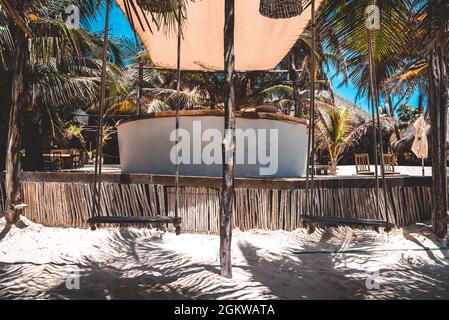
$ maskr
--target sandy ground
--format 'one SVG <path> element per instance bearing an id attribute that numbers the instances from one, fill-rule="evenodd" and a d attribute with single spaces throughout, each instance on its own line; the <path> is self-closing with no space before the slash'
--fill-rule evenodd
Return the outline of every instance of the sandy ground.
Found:
<path id="1" fill-rule="evenodd" d="M 184 234 L 178 237 L 173 234 L 162 235 L 155 231 L 144 229 L 102 229 L 96 230 L 46 228 L 25 220 L 28 227 L 21 229 L 13 227 L 7 232 L 2 218 L 0 225 L 0 271 L 0 299 L 234 299 L 449 299 L 449 252 L 446 243 L 434 240 L 425 226 L 418 226 L 405 230 L 396 230 L 388 235 L 367 231 L 355 231 L 348 229 L 335 229 L 319 230 L 310 236 L 304 229 L 293 232 L 250 231 L 246 232 L 234 231 L 232 254 L 234 279 L 226 280 L 218 277 L 218 254 L 219 238 L 215 236 Z"/>

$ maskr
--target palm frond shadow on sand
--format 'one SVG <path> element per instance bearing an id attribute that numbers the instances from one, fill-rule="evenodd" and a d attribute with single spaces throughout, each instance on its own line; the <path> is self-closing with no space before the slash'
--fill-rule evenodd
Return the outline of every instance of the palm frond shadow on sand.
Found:
<path id="1" fill-rule="evenodd" d="M 363 239 L 364 246 L 358 249 L 367 250 L 367 254 L 339 254 L 317 253 L 323 249 L 323 243 L 327 243 L 331 238 L 332 229 L 326 229 L 319 237 L 319 241 L 308 241 L 301 249 L 302 254 L 296 255 L 292 252 L 281 256 L 274 255 L 268 261 L 265 255 L 261 255 L 254 259 L 258 251 L 262 249 L 248 243 L 241 244 L 240 249 L 247 259 L 253 259 L 246 268 L 252 276 L 252 281 L 258 282 L 267 287 L 273 295 L 282 299 L 449 299 L 449 253 L 443 250 L 438 252 L 445 258 L 437 258 L 433 250 L 423 250 L 432 263 L 422 263 L 406 257 L 403 252 L 380 252 L 372 240 L 372 245 L 366 246 L 370 239 Z M 373 271 L 379 271 L 379 289 L 369 289 L 367 285 L 373 278 Z M 344 249 L 345 244 L 329 243 L 328 247 L 331 251 Z M 378 261 L 379 269 L 375 270 L 367 266 L 371 261 Z M 408 240 L 423 248 L 427 248 L 411 235 Z M 358 233 L 356 238 L 372 237 L 372 233 Z M 390 255 L 401 255 L 390 261 Z M 266 281 L 274 276 L 278 281 Z M 358 248 L 356 240 L 353 248 Z M 362 269 L 365 264 L 368 269 Z M 351 267 L 355 265 L 359 268 Z"/>
<path id="2" fill-rule="evenodd" d="M 246 241 L 237 242 L 237 246 L 247 263 L 237 262 L 234 266 L 236 280 L 222 280 L 218 274 L 218 261 L 208 260 L 199 262 L 184 254 L 163 248 L 163 240 L 156 237 L 142 237 L 142 234 L 128 229 L 123 229 L 111 234 L 94 245 L 98 254 L 59 258 L 47 263 L 23 262 L 15 264 L 0 262 L 0 299 L 229 299 L 273 298 L 278 299 L 388 299 L 393 298 L 412 299 L 449 298 L 449 271 L 446 251 L 444 260 L 434 252 L 427 252 L 426 262 L 416 261 L 401 253 L 394 253 L 394 259 L 388 254 L 377 253 L 369 254 L 304 254 L 296 255 L 288 249 L 267 254 L 266 250 Z M 302 253 L 322 250 L 323 246 L 333 250 L 339 250 L 347 245 L 346 240 L 334 240 L 332 230 L 322 232 L 306 241 L 299 241 Z M 372 233 L 358 233 L 351 241 L 351 248 L 376 249 Z M 379 266 L 382 279 L 379 290 L 368 290 L 365 283 L 373 266 Z M 69 290 L 66 283 L 76 270 L 79 274 L 79 290 Z M 410 240 L 415 243 L 420 241 L 415 238 Z M 302 238 L 306 233 L 297 232 Z"/>
<path id="3" fill-rule="evenodd" d="M 213 289 L 219 281 L 218 269 L 215 265 L 197 263 L 193 262 L 187 257 L 170 250 L 162 249 L 154 244 L 161 240 L 155 237 L 150 239 L 145 243 L 136 244 L 136 234 L 125 229 L 105 240 L 108 245 L 100 244 L 98 249 L 103 251 L 101 258 L 84 256 L 80 259 L 66 258 L 56 262 L 41 264 L 23 262 L 19 264 L 0 263 L 0 299 L 183 299 L 190 298 L 213 299 L 218 298 Z M 69 284 L 74 284 L 72 275 L 78 271 L 80 281 L 79 290 L 68 290 L 66 282 L 68 278 Z M 212 283 L 205 280 L 209 278 L 212 273 L 216 281 Z"/>

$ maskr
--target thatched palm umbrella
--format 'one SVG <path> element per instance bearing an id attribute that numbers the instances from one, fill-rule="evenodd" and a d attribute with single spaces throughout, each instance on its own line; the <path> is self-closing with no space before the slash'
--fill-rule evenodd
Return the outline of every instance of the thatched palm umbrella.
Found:
<path id="1" fill-rule="evenodd" d="M 392 148 L 395 152 L 399 154 L 403 154 L 411 151 L 413 143 L 415 139 L 416 133 L 416 129 L 414 125 L 410 125 L 402 134 L 402 139 L 393 144 Z M 427 125 L 430 129 L 427 132 L 427 137 L 429 141 L 429 146 L 432 140 L 432 133 L 430 120 L 429 113 L 427 110 L 423 117 Z M 449 133 L 446 138 L 447 144 L 448 149 L 449 147 Z M 446 122 L 449 123 L 449 112 L 446 118 Z"/>
<path id="2" fill-rule="evenodd" d="M 412 150 L 418 158 L 422 159 L 422 175 L 425 176 L 424 166 L 424 162 L 427 157 L 428 159 L 428 146 L 427 131 L 429 127 L 426 123 L 424 117 L 420 117 L 414 124 L 416 132 L 415 139 L 412 146 Z"/>

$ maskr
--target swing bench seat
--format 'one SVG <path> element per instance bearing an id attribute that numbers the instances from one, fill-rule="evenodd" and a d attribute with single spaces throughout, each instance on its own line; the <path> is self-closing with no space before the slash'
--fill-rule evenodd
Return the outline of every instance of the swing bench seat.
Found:
<path id="1" fill-rule="evenodd" d="M 341 226 L 358 227 L 356 226 L 363 227 L 380 228 L 384 228 L 390 231 L 395 225 L 384 221 L 377 220 L 361 219 L 351 219 L 337 218 L 318 216 L 301 216 L 304 222 L 313 224 L 314 223 L 321 223 L 328 226 Z"/>
<path id="2" fill-rule="evenodd" d="M 180 234 L 181 230 L 180 226 L 181 224 L 181 218 L 170 217 L 154 216 L 98 216 L 90 218 L 86 221 L 91 227 L 94 231 L 96 225 L 103 224 L 163 224 L 173 224 L 176 229 L 176 234 Z"/>

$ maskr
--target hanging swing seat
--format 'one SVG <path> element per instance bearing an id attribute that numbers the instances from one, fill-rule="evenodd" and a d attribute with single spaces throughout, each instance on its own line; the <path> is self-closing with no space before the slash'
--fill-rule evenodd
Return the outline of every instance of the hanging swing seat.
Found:
<path id="1" fill-rule="evenodd" d="M 120 224 L 118 225 L 127 224 L 173 224 L 176 229 L 176 234 L 181 234 L 181 218 L 170 217 L 154 216 L 96 216 L 91 218 L 87 222 L 94 231 L 98 225 L 103 224 Z"/>
<path id="2" fill-rule="evenodd" d="M 393 224 L 383 221 L 378 220 L 362 219 L 349 219 L 329 217 L 317 216 L 301 216 L 304 223 L 309 224 L 319 223 L 328 226 L 346 226 L 350 227 L 377 228 L 385 228 L 385 230 L 389 231 L 394 228 Z"/>

